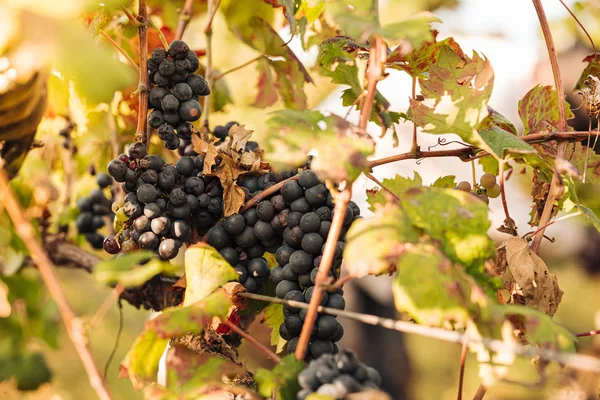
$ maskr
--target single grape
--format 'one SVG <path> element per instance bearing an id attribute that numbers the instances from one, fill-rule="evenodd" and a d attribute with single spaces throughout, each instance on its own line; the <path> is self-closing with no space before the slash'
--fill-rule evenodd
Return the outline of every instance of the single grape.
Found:
<path id="1" fill-rule="evenodd" d="M 486 190 L 486 193 L 488 197 L 492 198 L 496 198 L 500 196 L 501 192 L 500 186 L 497 183 L 495 186 L 491 188 Z"/>
<path id="2" fill-rule="evenodd" d="M 96 176 L 96 181 L 98 185 L 102 188 L 104 188 L 108 187 L 113 183 L 113 179 L 108 174 L 104 173 L 98 173 Z"/>
<path id="3" fill-rule="evenodd" d="M 165 123 L 165 120 L 163 112 L 158 110 L 154 110 L 149 114 L 148 119 L 148 123 L 150 127 L 154 128 L 158 128 Z"/>
<path id="4" fill-rule="evenodd" d="M 456 187 L 458 189 L 466 192 L 470 192 L 472 189 L 472 187 L 470 183 L 466 181 L 462 181 L 458 183 Z"/>
<path id="5" fill-rule="evenodd" d="M 166 239 L 162 240 L 159 246 L 158 251 L 159 256 L 163 259 L 168 260 L 175 258 L 177 256 L 180 246 L 179 242 L 171 238 Z"/>
<path id="6" fill-rule="evenodd" d="M 118 242 L 115 236 L 113 235 L 109 235 L 104 239 L 103 243 L 103 247 L 106 252 L 110 254 L 118 254 L 120 251 L 120 247 Z"/>
<path id="7" fill-rule="evenodd" d="M 195 121 L 199 119 L 202 113 L 202 110 L 198 101 L 193 99 L 186 101 L 181 103 L 179 107 L 179 114 L 182 119 L 186 121 Z"/>
<path id="8" fill-rule="evenodd" d="M 157 235 L 152 232 L 148 231 L 150 232 L 145 232 L 141 234 L 139 239 L 138 242 L 141 248 L 144 249 L 154 250 L 158 247 L 160 240 L 157 236 Z"/>
<path id="9" fill-rule="evenodd" d="M 318 184 L 319 180 L 317 176 L 313 171 L 309 170 L 305 170 L 300 173 L 298 177 L 298 181 L 299 185 L 306 189 L 314 186 Z"/>
<path id="10" fill-rule="evenodd" d="M 169 56 L 173 57 L 173 58 L 178 60 L 183 59 L 187 57 L 190 50 L 188 46 L 184 41 L 180 40 L 174 40 L 174 41 L 170 43 L 168 51 Z"/>
<path id="11" fill-rule="evenodd" d="M 232 235 L 236 235 L 240 233 L 244 230 L 246 224 L 245 219 L 242 215 L 238 214 L 233 214 L 225 219 L 223 224 L 224 228 L 228 233 Z"/>
<path id="12" fill-rule="evenodd" d="M 488 173 L 484 174 L 480 177 L 480 184 L 483 188 L 488 189 L 492 189 L 496 184 L 496 178 L 497 177 L 492 174 Z"/>
<path id="13" fill-rule="evenodd" d="M 162 63 L 167 57 L 167 53 L 165 49 L 158 47 L 160 48 L 155 48 L 152 52 L 151 58 L 158 64 Z"/>
<path id="14" fill-rule="evenodd" d="M 186 83 L 191 87 L 194 94 L 200 96 L 205 96 L 210 94 L 210 89 L 206 80 L 202 76 L 194 74 L 187 79 Z"/>
<path id="15" fill-rule="evenodd" d="M 176 72 L 174 61 L 167 58 L 162 62 L 160 63 L 159 68 L 159 72 L 162 76 L 167 77 L 171 76 L 172 75 Z"/>
<path id="16" fill-rule="evenodd" d="M 169 94 L 171 92 L 167 89 L 159 86 L 155 86 L 149 93 L 148 97 L 149 99 L 150 104 L 151 104 L 155 107 L 161 107 L 161 102 L 165 96 Z"/>
<path id="17" fill-rule="evenodd" d="M 288 204 L 290 204 L 294 201 L 302 197 L 304 192 L 296 180 L 292 180 L 285 183 L 282 187 L 280 192 L 283 197 Z"/>
<path id="18" fill-rule="evenodd" d="M 145 204 L 151 203 L 155 201 L 158 197 L 158 193 L 154 185 L 149 184 L 145 183 L 138 188 L 136 193 L 139 201 Z"/>
<path id="19" fill-rule="evenodd" d="M 176 96 L 172 94 L 169 94 L 165 96 L 161 102 L 161 106 L 162 110 L 166 113 L 173 113 L 178 111 L 180 103 Z"/>

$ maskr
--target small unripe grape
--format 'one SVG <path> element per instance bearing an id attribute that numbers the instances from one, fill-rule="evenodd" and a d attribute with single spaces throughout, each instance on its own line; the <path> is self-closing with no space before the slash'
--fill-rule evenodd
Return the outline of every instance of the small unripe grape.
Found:
<path id="1" fill-rule="evenodd" d="M 496 186 L 496 177 L 490 173 L 486 173 L 480 177 L 480 183 L 482 187 L 486 189 L 490 189 L 494 187 L 495 184 Z"/>
<path id="2" fill-rule="evenodd" d="M 462 181 L 458 183 L 456 188 L 458 189 L 466 192 L 470 192 L 472 188 L 471 184 L 469 182 L 465 181 Z"/>
<path id="3" fill-rule="evenodd" d="M 479 193 L 481 194 L 477 194 L 476 196 L 485 203 L 489 205 L 489 200 L 488 195 L 487 195 L 484 193 Z"/>
<path id="4" fill-rule="evenodd" d="M 501 193 L 500 187 L 497 183 L 495 186 L 490 189 L 487 189 L 486 192 L 487 196 L 491 198 L 495 198 L 499 197 Z"/>

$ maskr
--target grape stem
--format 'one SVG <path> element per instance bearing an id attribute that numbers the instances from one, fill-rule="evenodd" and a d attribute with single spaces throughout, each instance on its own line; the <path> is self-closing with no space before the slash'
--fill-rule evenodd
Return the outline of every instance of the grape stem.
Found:
<path id="1" fill-rule="evenodd" d="M 238 66 L 232 68 L 220 74 L 214 78 L 214 81 L 217 81 L 221 79 L 225 76 L 229 74 L 244 68 L 256 62 L 265 57 L 266 57 L 266 53 L 263 53 L 258 56 Z"/>
<path id="2" fill-rule="evenodd" d="M 574 334 L 574 336 L 579 337 L 583 337 L 594 336 L 600 334 L 600 330 L 594 330 L 592 331 L 588 331 Z"/>
<path id="3" fill-rule="evenodd" d="M 180 12 L 178 24 L 175 35 L 175 40 L 181 40 L 186 29 L 192 17 L 193 13 L 193 6 L 194 0 L 186 0 L 183 7 Z"/>
<path id="4" fill-rule="evenodd" d="M 466 339 L 469 344 L 482 345 L 494 352 L 504 353 L 506 352 L 528 358 L 538 357 L 545 360 L 559 362 L 575 369 L 596 372 L 600 372 L 600 359 L 589 355 L 567 352 L 560 352 L 545 348 L 508 342 L 479 336 L 472 336 L 466 333 L 440 328 L 417 324 L 412 322 L 403 321 L 350 311 L 336 309 L 317 305 L 317 312 L 349 319 L 367 324 L 405 333 L 413 334 L 454 343 L 463 343 Z M 274 297 L 243 292 L 235 295 L 242 297 L 265 302 L 281 304 L 300 309 L 310 309 L 310 305 L 299 301 L 281 299 Z"/>
<path id="5" fill-rule="evenodd" d="M 89 322 L 89 326 L 92 328 L 96 328 L 101 322 L 105 317 L 114 303 L 118 300 L 120 296 L 125 289 L 125 287 L 118 283 L 111 291 L 105 299 Z"/>
<path id="6" fill-rule="evenodd" d="M 279 192 L 282 187 L 289 181 L 297 180 L 299 175 L 295 175 L 291 177 L 281 181 L 269 187 L 250 199 L 239 211 L 240 214 L 249 209 L 257 205 L 259 202 L 277 192 Z"/>
<path id="7" fill-rule="evenodd" d="M 467 352 L 468 348 L 468 343 L 467 336 L 465 336 L 462 346 L 460 362 L 460 367 L 459 380 L 458 389 L 457 400 L 462 400 L 463 384 L 464 380 L 464 376 L 466 361 Z"/>
<path id="8" fill-rule="evenodd" d="M 139 74 L 139 67 L 137 64 L 122 47 L 118 44 L 105 32 L 101 29 L 98 30 L 98 31 L 100 35 L 106 39 L 109 43 L 123 55 L 136 70 Z"/>
<path id="9" fill-rule="evenodd" d="M 280 357 L 279 357 L 268 348 L 252 336 L 240 328 L 229 320 L 225 320 L 224 324 L 228 327 L 234 332 L 246 340 L 253 345 L 258 349 L 263 352 L 266 356 L 272 360 L 278 365 L 281 361 Z"/>
<path id="10" fill-rule="evenodd" d="M 506 223 L 510 230 L 513 236 L 517 236 L 517 229 L 514 221 L 510 216 L 507 203 L 505 191 L 505 179 L 504 174 L 507 161 L 503 159 L 499 161 L 499 182 L 501 198 L 504 211 L 506 218 Z"/>
<path id="11" fill-rule="evenodd" d="M 559 65 L 550 27 L 541 0 L 532 0 L 540 23 L 548 52 L 553 74 L 555 90 L 556 90 L 558 103 L 558 113 L 559 117 L 558 126 L 558 131 L 566 131 L 567 125 L 564 88 L 561 77 Z M 562 183 L 560 177 L 555 173 L 552 180 L 545 202 L 541 217 L 538 225 L 544 227 L 552 219 L 554 212 L 554 204 L 560 192 L 558 189 Z M 542 235 L 536 235 L 530 248 L 537 254 L 539 254 L 543 237 Z M 564 158 L 567 146 L 567 142 L 559 142 L 557 147 L 556 158 Z"/>
<path id="12" fill-rule="evenodd" d="M 559 0 L 560 2 L 566 9 L 580 27 L 583 31 L 584 33 L 587 37 L 590 43 L 593 50 L 594 56 L 597 60 L 598 58 L 597 51 L 593 40 L 588 32 L 584 26 L 581 22 L 575 15 L 565 2 L 563 0 Z"/>
<path id="13" fill-rule="evenodd" d="M 398 195 L 393 192 L 392 190 L 387 187 L 368 171 L 365 171 L 364 173 L 366 177 L 375 183 L 379 186 L 387 193 L 399 204 L 401 200 Z"/>
<path id="14" fill-rule="evenodd" d="M 478 389 L 476 393 L 473 398 L 473 400 L 482 400 L 485 395 L 487 391 L 487 388 L 482 384 L 481 384 Z"/>
<path id="15" fill-rule="evenodd" d="M 417 126 L 416 122 L 413 121 L 413 130 L 412 143 L 411 152 L 417 152 L 419 148 L 417 140 Z M 416 87 L 417 79 L 414 75 L 412 78 L 411 92 L 411 96 L 413 100 L 416 100 Z"/>
<path id="16" fill-rule="evenodd" d="M 387 58 L 386 47 L 381 37 L 376 36 L 372 39 L 374 44 L 369 54 L 369 61 L 366 74 L 367 76 L 367 91 L 365 97 L 364 104 L 362 105 L 359 124 L 358 126 L 360 130 L 365 131 L 369 120 L 374 102 L 376 91 L 376 86 L 383 73 L 383 65 Z"/>
<path id="17" fill-rule="evenodd" d="M 37 267 L 41 277 L 56 304 L 66 329 L 67 333 L 77 352 L 87 373 L 90 384 L 101 400 L 110 400 L 111 396 L 95 364 L 88 346 L 84 328 L 81 322 L 76 316 L 71 307 L 52 267 L 52 263 L 38 238 L 30 221 L 26 219 L 25 213 L 21 207 L 9 183 L 8 176 L 4 168 L 0 166 L 0 187 L 2 203 L 14 225 L 15 230 L 30 252 L 32 260 Z"/>
<path id="18" fill-rule="evenodd" d="M 534 236 L 538 234 L 544 230 L 548 227 L 558 222 L 571 218 L 582 215 L 582 211 L 577 211 L 577 212 L 570 214 L 565 215 L 550 222 L 534 231 L 528 233 L 523 236 L 524 239 L 526 239 Z"/>
<path id="19" fill-rule="evenodd" d="M 318 308 L 323 297 L 324 291 L 323 285 L 327 280 L 334 256 L 336 245 L 342 229 L 347 208 L 349 202 L 351 197 L 351 185 L 348 185 L 343 191 L 339 192 L 335 199 L 334 215 L 321 260 L 316 277 L 314 289 L 309 306 L 307 314 L 304 321 L 296 350 L 295 355 L 298 360 L 302 360 L 305 358 L 313 328 L 317 318 Z"/>
<path id="20" fill-rule="evenodd" d="M 138 116 L 137 127 L 135 137 L 135 141 L 144 143 L 148 145 L 149 136 L 147 132 L 148 93 L 150 85 L 147 66 L 148 60 L 148 40 L 147 36 L 148 28 L 148 16 L 146 4 L 146 0 L 139 0 L 138 16 L 135 18 L 138 23 L 137 27 L 139 39 L 139 80 L 137 92 L 139 105 L 138 110 Z"/>

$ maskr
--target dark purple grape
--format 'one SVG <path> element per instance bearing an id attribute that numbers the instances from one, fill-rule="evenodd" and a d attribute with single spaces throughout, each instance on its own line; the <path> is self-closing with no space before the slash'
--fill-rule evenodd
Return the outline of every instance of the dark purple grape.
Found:
<path id="1" fill-rule="evenodd" d="M 160 241 L 156 234 L 152 232 L 148 231 L 141 234 L 138 241 L 139 244 L 142 249 L 155 250 L 158 246 Z"/>
<path id="2" fill-rule="evenodd" d="M 184 41 L 180 40 L 175 40 L 169 44 L 168 55 L 177 60 L 183 59 L 187 57 L 190 50 L 188 46 Z"/>
<path id="3" fill-rule="evenodd" d="M 115 236 L 113 235 L 109 235 L 104 239 L 103 243 L 103 247 L 106 252 L 110 254 L 118 254 L 121 250 L 118 242 Z"/>
<path id="4" fill-rule="evenodd" d="M 180 244 L 174 239 L 169 238 L 163 240 L 160 244 L 158 249 L 158 253 L 161 258 L 167 260 L 175 258 L 177 256 L 180 246 Z"/>
<path id="5" fill-rule="evenodd" d="M 159 64 L 159 72 L 162 76 L 167 77 L 171 76 L 172 75 L 176 72 L 174 61 L 167 58 Z"/>
<path id="6" fill-rule="evenodd" d="M 163 112 L 158 110 L 154 110 L 149 114 L 148 119 L 148 123 L 150 127 L 154 128 L 158 128 L 165 123 L 165 120 Z"/>
<path id="7" fill-rule="evenodd" d="M 179 107 L 179 114 L 181 118 L 185 121 L 190 121 L 190 122 L 198 120 L 202 114 L 202 110 L 197 100 L 192 99 L 181 103 Z"/>

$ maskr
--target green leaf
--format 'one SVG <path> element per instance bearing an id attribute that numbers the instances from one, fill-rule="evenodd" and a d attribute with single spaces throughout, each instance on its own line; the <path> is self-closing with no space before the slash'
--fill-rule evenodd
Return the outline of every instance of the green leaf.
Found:
<path id="1" fill-rule="evenodd" d="M 192 304 L 183 307 L 169 308 L 156 317 L 146 322 L 146 328 L 155 332 L 159 338 L 170 338 L 179 336 L 186 333 L 200 334 L 204 329 L 205 325 L 211 322 L 214 317 L 224 318 L 228 315 L 228 310 L 231 304 L 228 296 L 224 291 L 219 290 L 202 300 Z"/>
<path id="2" fill-rule="evenodd" d="M 485 287 L 490 283 L 485 281 L 490 279 L 486 273 L 483 265 L 486 260 L 495 256 L 495 247 L 493 242 L 487 234 L 490 224 L 488 217 L 488 207 L 473 195 L 459 190 L 430 188 L 412 188 L 401 197 L 403 208 L 412 224 L 434 239 L 438 240 L 445 255 L 453 262 L 459 263 L 465 266 L 467 272 L 475 277 Z"/>
<path id="3" fill-rule="evenodd" d="M 423 244 L 405 248 L 399 258 L 397 266 L 397 273 L 392 284 L 392 289 L 397 309 L 408 313 L 420 324 L 435 326 L 441 326 L 447 321 L 452 321 L 464 327 L 471 317 L 471 313 L 477 312 L 478 308 L 487 306 L 487 297 L 476 285 L 469 276 L 457 268 L 433 246 Z M 481 296 L 472 296 L 471 290 L 479 290 Z M 483 302 L 480 304 L 472 304 L 472 300 Z"/>
<path id="4" fill-rule="evenodd" d="M 128 377 L 136 389 L 140 389 L 144 386 L 156 380 L 158 371 L 158 364 L 169 342 L 169 339 L 161 339 L 155 331 L 147 329 L 137 338 L 125 358 L 121 366 L 121 373 Z"/>
<path id="5" fill-rule="evenodd" d="M 382 185 L 398 196 L 402 196 L 407 189 L 415 187 L 421 187 L 423 184 L 422 179 L 418 172 L 414 171 L 414 178 L 410 178 L 397 175 L 393 178 L 386 178 L 382 180 Z M 383 205 L 387 203 L 389 194 L 383 190 L 369 190 L 367 193 L 367 201 L 370 205 L 370 210 L 375 210 L 377 204 Z"/>
<path id="6" fill-rule="evenodd" d="M 212 83 L 214 84 L 211 89 L 211 102 L 212 110 L 216 112 L 224 111 L 225 107 L 230 104 L 233 104 L 233 100 L 228 86 L 225 79 L 220 79 Z M 213 70 L 214 75 L 219 75 L 219 70 Z"/>
<path id="7" fill-rule="evenodd" d="M 438 178 L 434 183 L 430 185 L 431 187 L 442 188 L 453 189 L 455 188 L 457 184 L 455 181 L 456 176 L 452 175 L 448 175 L 450 176 L 446 176 Z"/>
<path id="8" fill-rule="evenodd" d="M 38 352 L 25 352 L 21 353 L 16 353 L 0 357 L 0 382 L 11 379 L 14 376 L 19 391 L 33 391 L 38 389 L 41 385 L 50 381 L 52 377 L 52 373 L 47 364 L 44 355 Z"/>
<path id="9" fill-rule="evenodd" d="M 357 40 L 367 40 L 371 35 L 379 26 L 376 18 L 375 9 L 377 0 L 338 0 L 327 4 L 327 8 L 344 35 Z"/>
<path id="10" fill-rule="evenodd" d="M 237 281 L 239 276 L 233 267 L 212 247 L 204 243 L 199 243 L 188 248 L 185 253 L 186 294 L 184 301 L 184 305 L 190 305 L 204 299 L 218 288 L 231 281 Z"/>
<path id="11" fill-rule="evenodd" d="M 431 29 L 431 23 L 436 22 L 441 22 L 441 20 L 429 12 L 420 12 L 409 17 L 401 21 L 389 24 L 379 29 L 378 32 L 384 37 L 396 40 L 404 38 L 408 40 L 413 47 L 417 48 L 425 42 L 433 39 L 433 35 Z"/>
<path id="12" fill-rule="evenodd" d="M 436 64 L 441 49 L 446 46 L 451 48 L 460 58 L 464 58 L 464 54 L 458 44 L 450 37 L 438 42 L 435 37 L 433 39 L 425 42 L 419 47 L 406 55 L 404 53 L 404 48 L 400 47 L 391 52 L 388 58 L 388 62 L 392 67 L 403 70 L 413 77 L 424 77 L 423 74 L 428 71 L 430 66 Z"/>
<path id="13" fill-rule="evenodd" d="M 363 218 L 355 221 L 346 234 L 347 243 L 344 250 L 344 267 L 352 276 L 361 277 L 368 274 L 377 275 L 392 272 L 397 254 L 407 244 L 418 241 L 418 234 L 413 228 L 410 221 L 400 207 L 390 204 L 378 207 L 376 214 L 373 218 Z"/>
<path id="14" fill-rule="evenodd" d="M 524 135 L 537 132 L 545 131 L 548 125 L 556 129 L 558 128 L 559 121 L 558 106 L 558 100 L 556 91 L 550 86 L 537 85 L 528 92 L 518 103 L 518 112 L 524 126 Z M 565 101 L 567 120 L 574 117 L 570 107 L 569 103 Z"/>
<path id="15" fill-rule="evenodd" d="M 93 272 L 95 278 L 103 284 L 109 284 L 119 283 L 127 287 L 140 286 L 156 275 L 162 273 L 173 275 L 176 273 L 176 267 L 167 261 L 163 261 L 155 257 L 154 252 L 146 251 L 131 253 L 102 262 L 96 265 Z M 147 263 L 140 265 L 138 263 L 150 259 Z"/>
<path id="16" fill-rule="evenodd" d="M 600 220 L 593 210 L 585 206 L 580 202 L 574 180 L 570 177 L 566 176 L 568 177 L 563 177 L 563 180 L 566 181 L 568 188 L 568 194 L 569 198 L 583 215 L 587 222 L 588 222 L 595 228 L 600 232 Z"/>
<path id="17" fill-rule="evenodd" d="M 281 336 L 279 332 L 279 327 L 284 321 L 283 308 L 283 304 L 270 303 L 265 310 L 263 321 L 271 330 L 270 339 L 270 343 L 272 346 L 276 346 L 276 352 L 280 354 L 283 350 L 286 342 Z"/>
<path id="18" fill-rule="evenodd" d="M 304 369 L 304 362 L 296 359 L 293 353 L 281 358 L 281 362 L 271 370 L 260 368 L 256 371 L 255 378 L 258 385 L 259 393 L 265 397 L 270 397 L 276 394 L 276 398 L 283 400 L 295 400 L 300 387 L 297 381 L 298 374 Z"/>
<path id="19" fill-rule="evenodd" d="M 457 53 L 449 46 L 445 45 L 441 48 L 436 63 L 430 66 L 428 78 L 419 80 L 424 101 L 410 100 L 411 105 L 409 112 L 410 119 L 422 128 L 424 132 L 436 134 L 444 134 L 455 133 L 468 143 L 488 151 L 492 151 L 478 134 L 477 129 L 488 114 L 487 105 L 492 90 L 494 74 L 491 65 L 487 59 L 480 57 L 475 51 L 472 59 Z"/>
<path id="20" fill-rule="evenodd" d="M 359 44 L 346 37 L 338 36 L 333 38 L 329 38 L 321 42 L 319 46 L 319 53 L 317 59 L 317 64 L 323 75 L 331 78 L 332 83 L 351 86 L 343 92 L 342 98 L 342 102 L 344 106 L 356 105 L 357 109 L 360 109 L 359 105 L 355 104 L 358 97 L 364 91 L 359 78 L 359 70 L 358 63 L 361 62 L 358 56 L 359 52 L 367 51 L 368 47 Z M 379 91 L 376 91 L 373 109 L 370 116 L 370 120 L 387 129 L 395 123 L 399 121 L 400 114 L 388 111 L 390 104 Z"/>
<path id="21" fill-rule="evenodd" d="M 586 87 L 585 82 L 590 75 L 596 77 L 600 76 L 600 61 L 593 53 L 584 58 L 583 61 L 588 63 L 582 72 L 581 75 L 574 88 L 574 91 L 578 91 Z"/>
<path id="22" fill-rule="evenodd" d="M 354 181 L 368 166 L 367 157 L 373 153 L 374 147 L 373 141 L 369 138 L 358 136 L 347 122 L 335 115 L 325 116 L 317 111 L 304 111 L 282 110 L 274 113 L 267 122 L 270 132 L 265 144 L 265 149 L 268 159 L 276 169 L 299 166 L 305 162 L 308 152 L 315 149 L 317 153 L 311 164 L 311 168 L 320 176 L 325 179 L 330 179 L 337 182 L 344 180 Z"/>

